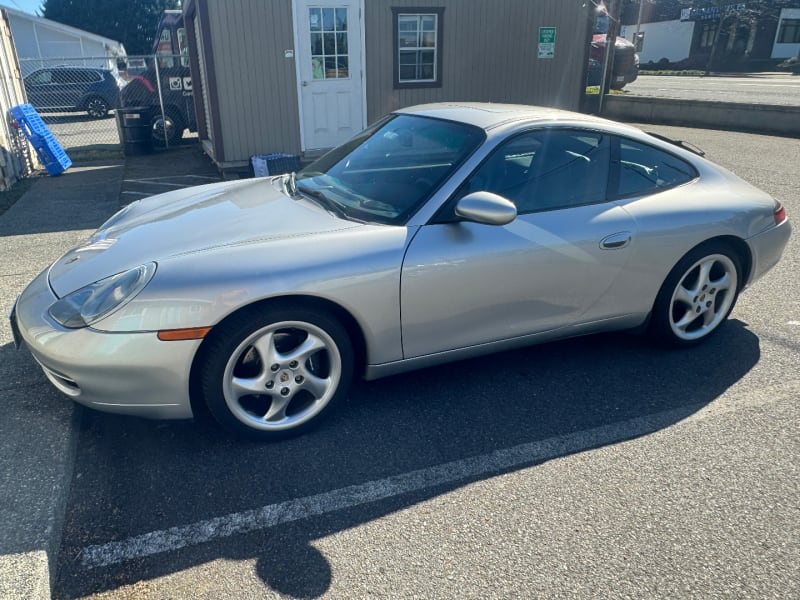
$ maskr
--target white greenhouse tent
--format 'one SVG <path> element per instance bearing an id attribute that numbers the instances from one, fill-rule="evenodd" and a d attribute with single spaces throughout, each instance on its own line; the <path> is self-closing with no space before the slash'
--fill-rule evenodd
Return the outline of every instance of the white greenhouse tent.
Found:
<path id="1" fill-rule="evenodd" d="M 115 69 L 118 59 L 126 58 L 126 52 L 122 43 L 79 29 L 4 6 L 3 10 L 7 15 L 23 77 L 39 67 L 60 64 L 92 66 Z"/>

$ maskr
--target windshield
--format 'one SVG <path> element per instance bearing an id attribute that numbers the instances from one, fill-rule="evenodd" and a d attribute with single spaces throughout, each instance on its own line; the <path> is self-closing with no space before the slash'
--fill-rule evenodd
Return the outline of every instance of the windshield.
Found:
<path id="1" fill-rule="evenodd" d="M 469 125 L 432 118 L 409 115 L 392 115 L 360 133 L 349 141 L 320 158 L 297 174 L 297 189 L 333 212 L 352 219 L 387 224 L 403 224 L 477 147 L 484 138 L 483 130 Z"/>
<path id="2" fill-rule="evenodd" d="M 608 13 L 602 12 L 596 16 L 594 30 L 593 32 L 595 35 L 600 34 L 608 34 L 609 30 L 609 18 Z"/>

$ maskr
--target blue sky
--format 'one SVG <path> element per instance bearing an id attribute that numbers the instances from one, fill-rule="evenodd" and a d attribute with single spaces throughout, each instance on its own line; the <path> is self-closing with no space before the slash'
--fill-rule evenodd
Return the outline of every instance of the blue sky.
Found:
<path id="1" fill-rule="evenodd" d="M 36 14 L 41 5 L 44 0 L 2 0 L 1 4 L 14 9 L 20 10 L 27 13 Z"/>

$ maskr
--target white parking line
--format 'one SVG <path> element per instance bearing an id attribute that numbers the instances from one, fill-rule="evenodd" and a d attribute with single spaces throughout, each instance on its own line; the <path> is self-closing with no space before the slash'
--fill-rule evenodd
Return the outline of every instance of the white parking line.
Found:
<path id="1" fill-rule="evenodd" d="M 288 501 L 164 530 L 156 531 L 119 541 L 85 547 L 82 552 L 82 565 L 87 568 L 96 568 L 192 546 L 211 541 L 267 528 L 438 486 L 490 475 L 651 433 L 673 424 L 702 406 L 698 405 L 663 412 L 618 423 L 500 450 L 485 455 L 461 460 L 315 495 Z"/>
<path id="2" fill-rule="evenodd" d="M 214 181 L 218 181 L 221 179 L 219 177 L 207 176 L 192 174 L 186 174 L 184 175 L 175 175 L 156 177 L 136 179 L 126 179 L 122 181 L 126 182 L 141 183 L 155 182 L 159 180 L 170 179 L 188 178 L 203 179 Z"/>
<path id="3" fill-rule="evenodd" d="M 159 181 L 135 180 L 123 180 L 127 183 L 131 183 L 151 185 L 171 187 L 181 188 L 190 187 L 185 184 L 179 184 L 167 182 Z"/>
<path id="4" fill-rule="evenodd" d="M 680 423 L 696 422 L 752 407 L 757 407 L 784 401 L 794 401 L 800 394 L 800 379 L 736 393 L 725 402 L 699 403 L 540 441 L 520 445 L 486 454 L 315 495 L 176 527 L 152 532 L 119 541 L 85 547 L 81 553 L 83 566 L 89 569 L 101 567 L 193 546 L 239 534 L 267 529 L 279 525 L 439 486 L 483 478 L 576 453 L 617 443 L 657 432 Z"/>

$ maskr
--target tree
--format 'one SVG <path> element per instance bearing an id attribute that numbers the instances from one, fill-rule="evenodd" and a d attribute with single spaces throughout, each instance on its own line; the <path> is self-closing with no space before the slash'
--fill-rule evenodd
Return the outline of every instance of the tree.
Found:
<path id="1" fill-rule="evenodd" d="M 129 55 L 143 54 L 151 54 L 156 27 L 165 9 L 180 9 L 180 0 L 44 0 L 42 7 L 42 16 L 46 18 L 121 42 Z"/>

